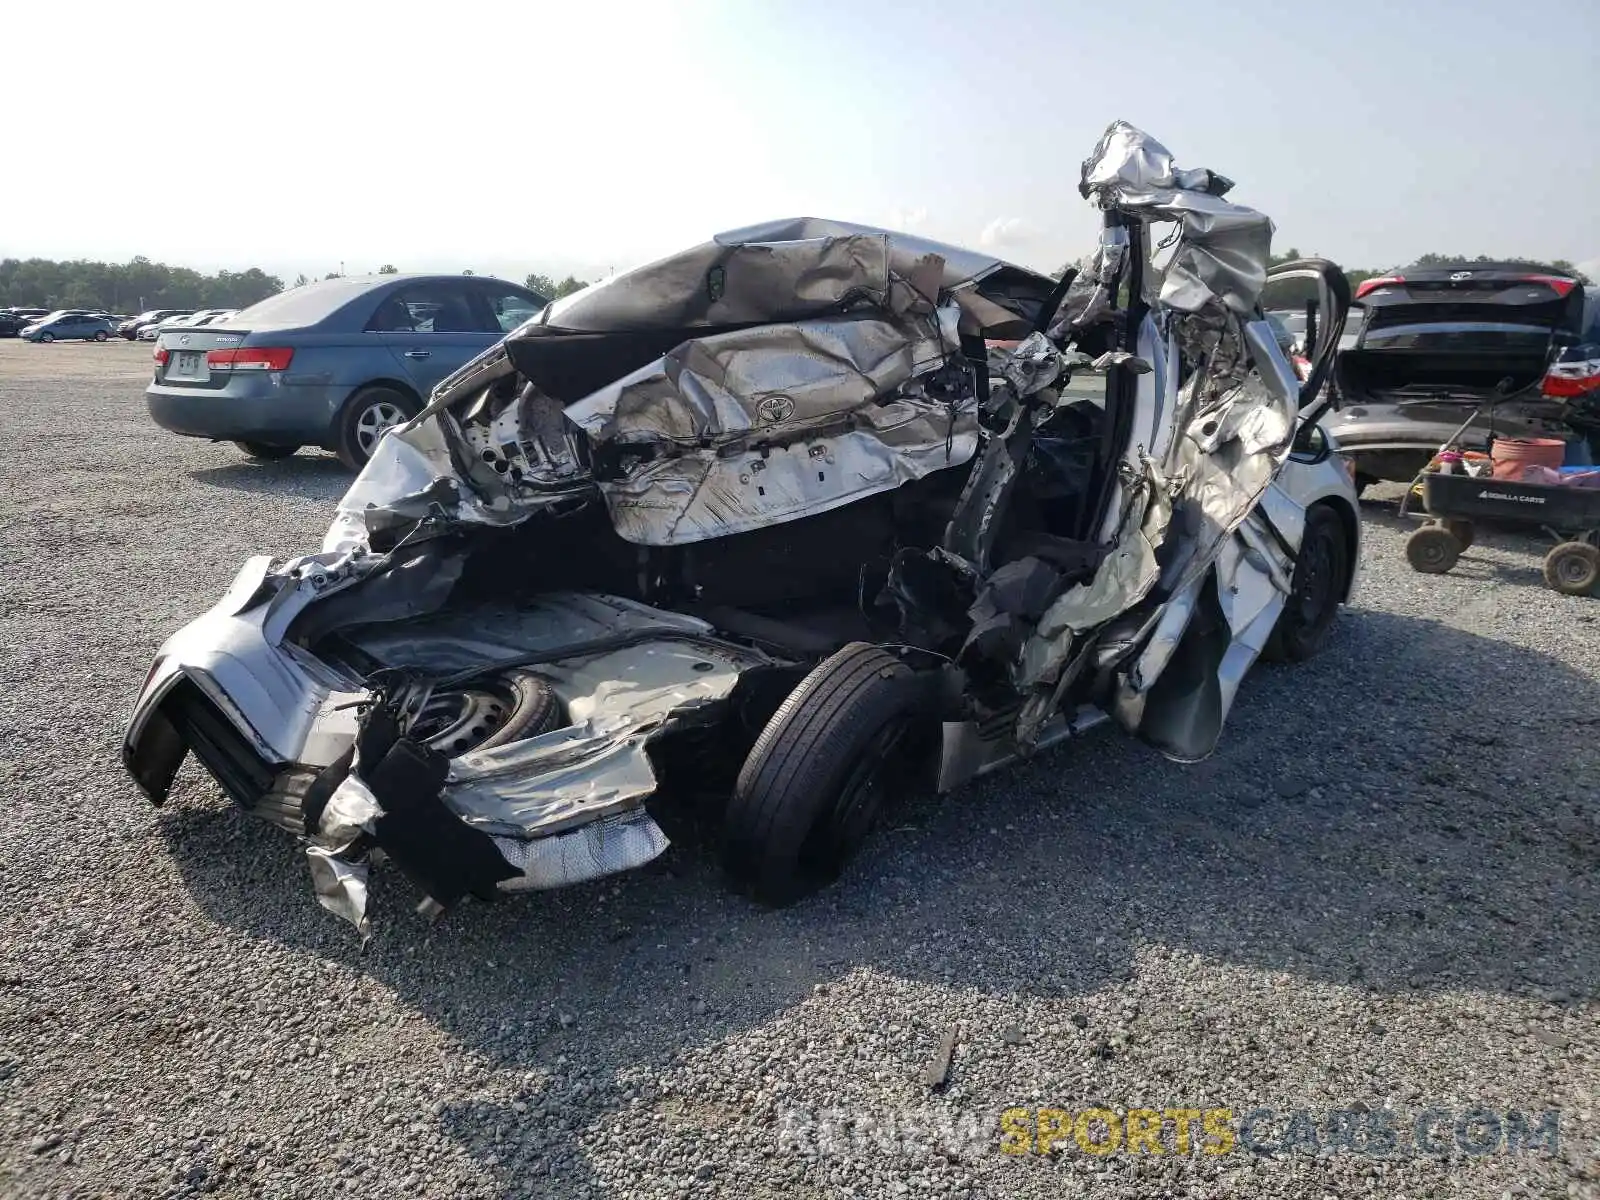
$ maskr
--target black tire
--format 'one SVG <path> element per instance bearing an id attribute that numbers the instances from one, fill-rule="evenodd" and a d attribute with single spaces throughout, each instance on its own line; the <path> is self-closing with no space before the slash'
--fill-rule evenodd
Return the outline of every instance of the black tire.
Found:
<path id="1" fill-rule="evenodd" d="M 268 444 L 254 441 L 241 441 L 237 440 L 232 443 L 249 458 L 265 461 L 280 460 L 293 455 L 301 448 L 297 445 L 285 446 Z"/>
<path id="2" fill-rule="evenodd" d="M 1292 581 L 1292 590 L 1263 651 L 1263 657 L 1276 662 L 1303 662 L 1318 653 L 1326 642 L 1343 599 L 1350 572 L 1352 549 L 1343 522 L 1337 513 L 1325 506 L 1313 506 L 1308 512 Z"/>
<path id="3" fill-rule="evenodd" d="M 347 401 L 336 420 L 333 447 L 341 462 L 351 471 L 359 471 L 365 466 L 383 431 L 374 438 L 370 436 L 375 427 L 389 424 L 391 416 L 398 413 L 400 420 L 409 420 L 422 410 L 413 396 L 387 386 L 373 386 L 362 389 Z"/>
<path id="4" fill-rule="evenodd" d="M 1464 552 L 1473 545 L 1475 538 L 1475 526 L 1471 521 L 1455 519 L 1442 519 L 1438 523 L 1453 535 Z"/>
<path id="5" fill-rule="evenodd" d="M 1592 595 L 1600 581 L 1600 548 L 1585 542 L 1569 541 L 1560 543 L 1548 552 L 1543 563 L 1544 578 L 1550 588 L 1562 594 L 1579 597 Z"/>
<path id="6" fill-rule="evenodd" d="M 431 747 L 453 758 L 471 751 L 490 749 L 561 728 L 566 724 L 566 715 L 559 699 L 543 678 L 527 670 L 516 670 L 430 697 L 431 711 L 425 708 L 412 733 Z"/>
<path id="7" fill-rule="evenodd" d="M 36 340 L 40 343 L 52 343 L 54 340 L 54 335 L 48 332 L 43 332 L 38 335 Z"/>
<path id="8" fill-rule="evenodd" d="M 97 332 L 93 335 L 96 342 L 103 343 L 107 341 L 108 335 L 106 331 L 102 330 Z"/>
<path id="9" fill-rule="evenodd" d="M 792 692 L 766 726 L 743 764 L 725 815 L 722 863 L 732 880 L 762 903 L 776 906 L 792 902 L 836 878 L 864 840 L 890 791 L 919 779 L 927 762 L 934 690 L 931 677 L 914 671 L 888 652 L 866 643 L 852 643 L 818 665 Z"/>
<path id="10" fill-rule="evenodd" d="M 1445 574 L 1456 564 L 1463 547 L 1448 529 L 1434 525 L 1426 525 L 1412 533 L 1407 541 L 1405 551 L 1408 562 L 1416 572 L 1431 574 Z"/>

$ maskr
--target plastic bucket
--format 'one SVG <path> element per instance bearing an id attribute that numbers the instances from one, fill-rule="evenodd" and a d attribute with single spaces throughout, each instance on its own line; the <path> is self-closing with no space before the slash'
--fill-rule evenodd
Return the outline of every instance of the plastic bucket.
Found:
<path id="1" fill-rule="evenodd" d="M 1528 466 L 1541 466 L 1557 471 L 1563 464 L 1567 447 L 1563 440 L 1534 438 L 1530 439 L 1513 439 L 1495 438 L 1491 448 L 1493 478 L 1519 480 Z"/>

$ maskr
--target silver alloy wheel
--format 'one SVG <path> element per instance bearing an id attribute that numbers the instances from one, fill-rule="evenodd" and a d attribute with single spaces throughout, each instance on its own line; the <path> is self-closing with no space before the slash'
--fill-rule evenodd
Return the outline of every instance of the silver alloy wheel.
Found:
<path id="1" fill-rule="evenodd" d="M 370 458 L 384 435 L 390 430 L 404 423 L 409 418 L 399 406 L 387 401 L 376 401 L 361 411 L 354 425 L 357 444 L 363 457 Z"/>

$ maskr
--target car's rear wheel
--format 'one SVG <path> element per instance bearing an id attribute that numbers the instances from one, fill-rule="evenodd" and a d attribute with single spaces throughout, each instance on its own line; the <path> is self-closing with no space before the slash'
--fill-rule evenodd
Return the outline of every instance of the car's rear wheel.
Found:
<path id="1" fill-rule="evenodd" d="M 108 338 L 108 334 L 103 330 L 95 332 L 94 336 L 94 340 L 101 343 L 106 342 Z"/>
<path id="2" fill-rule="evenodd" d="M 381 439 L 392 429 L 408 421 L 421 409 L 412 397 L 393 388 L 376 386 L 361 390 L 347 402 L 338 419 L 335 435 L 335 450 L 342 463 L 351 470 L 358 471 L 368 462 Z"/>
<path id="3" fill-rule="evenodd" d="M 884 803 L 896 792 L 923 778 L 929 764 L 932 681 L 878 647 L 854 642 L 817 666 L 793 691 L 766 726 L 745 761 L 725 815 L 723 864 L 730 877 L 763 904 L 787 904 L 834 879 L 866 838 Z"/>
<path id="4" fill-rule="evenodd" d="M 237 440 L 232 443 L 249 458 L 266 461 L 285 459 L 293 455 L 300 449 L 300 445 L 273 445 L 255 441 Z"/>
<path id="5" fill-rule="evenodd" d="M 1327 506 L 1314 506 L 1308 512 L 1289 595 L 1262 655 L 1273 662 L 1301 662 L 1313 657 L 1325 644 L 1344 597 L 1345 584 L 1350 574 L 1351 546 L 1342 519 Z"/>

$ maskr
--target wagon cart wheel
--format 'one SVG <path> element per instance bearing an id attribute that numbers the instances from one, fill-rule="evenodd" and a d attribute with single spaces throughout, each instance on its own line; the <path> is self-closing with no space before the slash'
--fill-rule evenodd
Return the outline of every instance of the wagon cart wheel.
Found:
<path id="1" fill-rule="evenodd" d="M 1406 543 L 1406 557 L 1413 569 L 1420 573 L 1441 574 L 1449 572 L 1457 561 L 1463 548 L 1453 533 L 1449 529 L 1429 524 L 1412 533 Z"/>
<path id="2" fill-rule="evenodd" d="M 1600 548 L 1583 541 L 1567 541 L 1558 544 L 1549 551 L 1544 560 L 1543 573 L 1547 585 L 1555 591 L 1571 596 L 1586 596 L 1592 594 L 1600 577 Z"/>
<path id="3" fill-rule="evenodd" d="M 1471 521 L 1455 519 L 1444 519 L 1439 522 L 1440 526 L 1449 531 L 1455 538 L 1463 551 L 1471 547 L 1475 539 L 1475 526 Z"/>
<path id="4" fill-rule="evenodd" d="M 854 642 L 817 666 L 793 691 L 767 725 L 744 763 L 725 815 L 722 861 L 730 879 L 766 905 L 791 903 L 836 877 L 869 833 L 881 807 L 896 792 L 913 789 L 928 761 L 933 691 L 930 673 L 915 671 L 881 648 Z"/>

